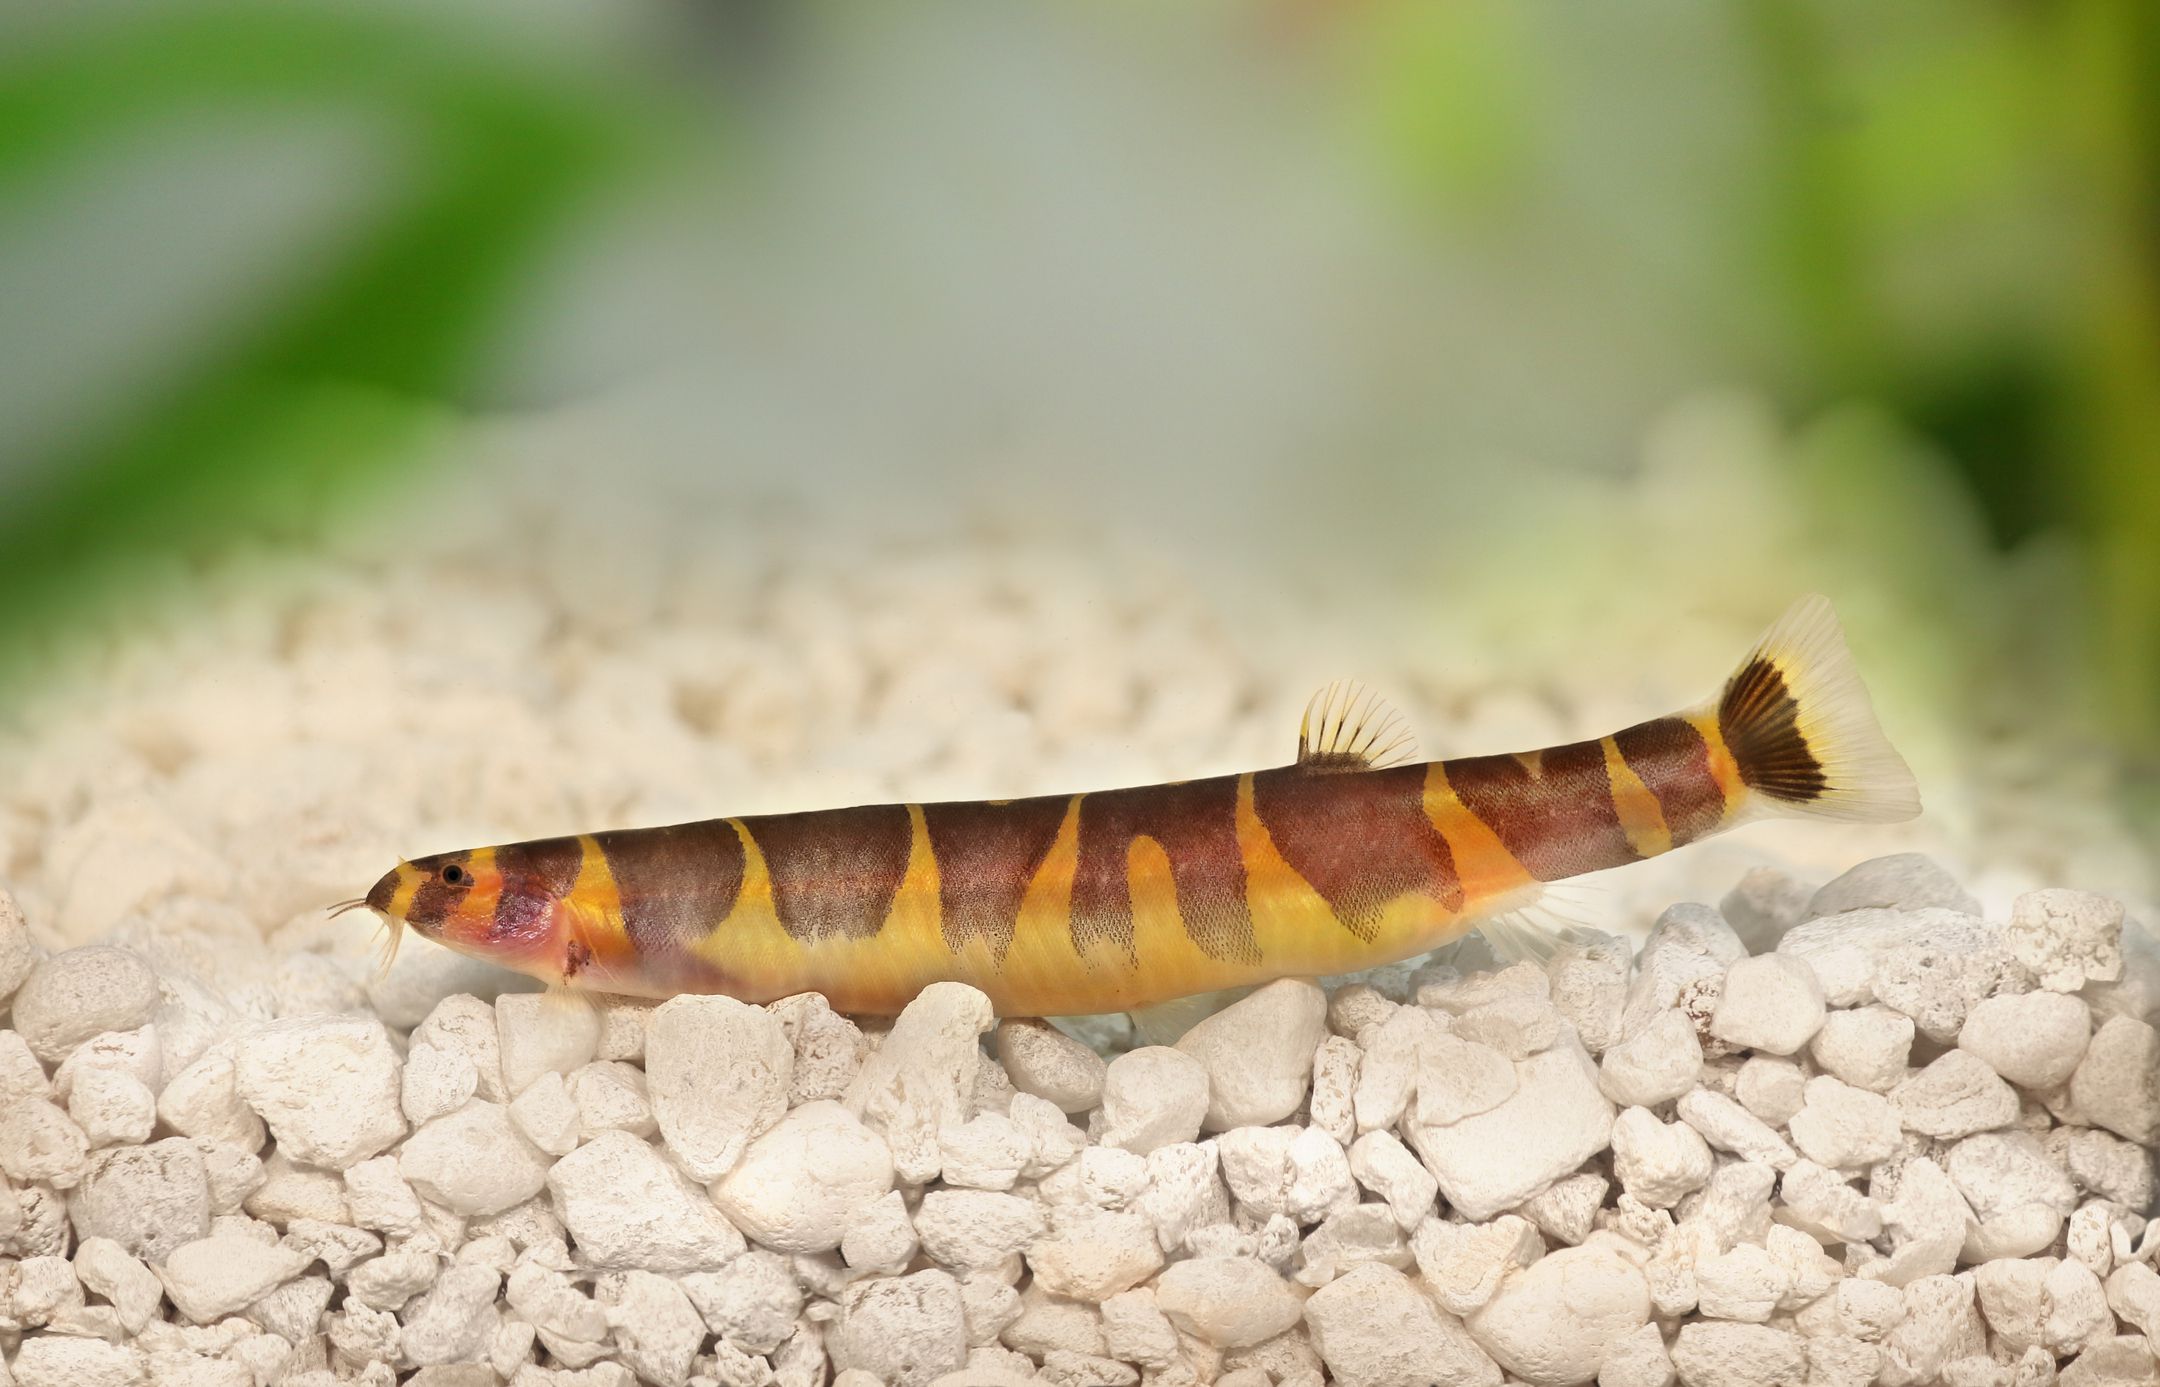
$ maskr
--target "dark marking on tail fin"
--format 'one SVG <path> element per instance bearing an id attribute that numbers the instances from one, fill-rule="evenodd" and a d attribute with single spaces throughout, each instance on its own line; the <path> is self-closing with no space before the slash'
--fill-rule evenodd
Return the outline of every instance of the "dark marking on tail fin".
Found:
<path id="1" fill-rule="evenodd" d="M 1798 600 L 1765 634 L 1726 685 L 1716 703 L 1719 731 L 1743 782 L 1759 804 L 1793 814 L 1875 823 L 1900 822 L 1919 813 L 1919 796 L 1911 772 L 1884 735 L 1829 603 L 1817 595 Z"/>
<path id="2" fill-rule="evenodd" d="M 1829 787 L 1823 766 L 1799 728 L 1800 705 L 1775 663 L 1759 655 L 1749 660 L 1728 682 L 1719 701 L 1719 729 L 1745 784 L 1752 790 L 1789 803 L 1804 804 L 1820 798 Z"/>

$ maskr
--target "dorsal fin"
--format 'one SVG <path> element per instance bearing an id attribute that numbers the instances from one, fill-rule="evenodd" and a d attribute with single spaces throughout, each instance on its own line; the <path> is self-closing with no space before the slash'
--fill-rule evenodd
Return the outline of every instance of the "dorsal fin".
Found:
<path id="1" fill-rule="evenodd" d="M 1381 698 L 1355 681 L 1335 681 L 1316 692 L 1308 702 L 1301 722 L 1297 764 L 1309 770 L 1330 772 L 1372 770 L 1411 763 L 1417 756 L 1417 743 L 1401 716 Z"/>

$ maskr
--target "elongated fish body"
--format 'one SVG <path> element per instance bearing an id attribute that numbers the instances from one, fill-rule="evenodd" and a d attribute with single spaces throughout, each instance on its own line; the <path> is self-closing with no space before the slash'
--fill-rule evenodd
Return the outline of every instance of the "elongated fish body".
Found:
<path id="1" fill-rule="evenodd" d="M 1826 603 L 1815 597 L 1789 611 L 1709 704 L 1591 740 L 1526 752 L 1389 766 L 1380 717 L 1330 699 L 1308 721 L 1294 765 L 1168 784 L 1015 800 L 877 805 L 605 832 L 442 854 L 399 864 L 364 899 L 377 913 L 459 950 L 571 987 L 653 997 L 704 991 L 756 1002 L 817 990 L 842 1012 L 894 1014 L 926 985 L 951 978 L 982 989 L 1001 1015 L 1066 1015 L 1146 1008 L 1175 998 L 1287 977 L 1341 973 L 1413 956 L 1535 901 L 1544 884 L 1658 855 L 1769 811 L 1875 821 L 1909 818 L 1919 807 L 1910 774 L 1882 736 Z"/>

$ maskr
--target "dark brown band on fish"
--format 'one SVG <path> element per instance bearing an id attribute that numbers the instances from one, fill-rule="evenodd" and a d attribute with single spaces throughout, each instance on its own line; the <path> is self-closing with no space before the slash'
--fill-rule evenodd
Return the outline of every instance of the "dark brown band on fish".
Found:
<path id="1" fill-rule="evenodd" d="M 1386 905 L 1407 891 L 1427 893 L 1450 911 L 1460 911 L 1464 898 L 1449 846 L 1433 825 L 1424 807 L 1425 766 L 1415 765 L 1361 773 L 1315 774 L 1301 765 L 1260 772 L 1253 776 L 1254 810 L 1279 854 L 1325 900 L 1340 922 L 1360 940 L 1372 940 Z"/>
<path id="2" fill-rule="evenodd" d="M 1829 787 L 1824 770 L 1797 725 L 1799 706 L 1777 664 L 1758 655 L 1733 676 L 1722 694 L 1719 707 L 1719 729 L 1745 784 L 1751 789 L 1778 799 L 1804 803 L 1820 797 Z"/>
<path id="3" fill-rule="evenodd" d="M 1683 717 L 1666 717 L 1639 724 L 1614 734 L 1614 743 L 1622 759 L 1654 796 L 1670 834 L 1671 845 L 1678 847 L 1713 832 L 1725 817 L 1725 796 L 1711 769 L 1709 746 L 1699 731 Z"/>
<path id="4" fill-rule="evenodd" d="M 913 835 L 912 819 L 905 804 L 888 804 L 741 819 L 762 853 L 772 884 L 775 910 L 783 927 L 796 939 L 869 938 L 881 931 L 907 870 Z"/>
<path id="5" fill-rule="evenodd" d="M 1237 776 L 1088 794 L 1080 802 L 1077 867 L 1072 892 L 1070 930 L 1075 949 L 1084 953 L 1091 944 L 1108 942 L 1135 957 L 1133 907 L 1128 870 L 1131 845 L 1142 836 L 1160 844 L 1170 864 L 1176 908 L 1189 939 L 1214 959 L 1256 964 L 1261 958 L 1245 893 L 1245 873 L 1236 830 Z"/>
<path id="6" fill-rule="evenodd" d="M 1545 749 L 1532 765 L 1513 755 L 1480 756 L 1445 762 L 1446 779 L 1463 805 L 1491 829 L 1517 861 L 1538 881 L 1551 881 L 1636 860 L 1639 856 L 1620 822 L 1601 742 L 1587 741 Z"/>
<path id="7" fill-rule="evenodd" d="M 1003 802 L 959 802 L 922 804 L 926 831 L 938 867 L 942 933 L 949 948 L 958 953 L 970 940 L 982 939 L 1001 963 L 1012 939 L 1022 903 L 1030 883 L 1055 842 L 1070 802 L 1066 797 L 1043 797 Z"/>
<path id="8" fill-rule="evenodd" d="M 744 877 L 745 851 L 733 823 L 723 819 L 677 825 L 648 831 L 604 833 L 594 836 L 617 890 L 624 933 L 641 954 L 665 956 L 681 951 L 723 922 L 734 908 Z"/>
<path id="9" fill-rule="evenodd" d="M 494 850 L 493 860 L 501 884 L 488 934 L 490 943 L 507 943 L 528 940 L 552 928 L 553 905 L 574 887 L 585 852 L 581 838 L 562 837 L 504 845 Z"/>

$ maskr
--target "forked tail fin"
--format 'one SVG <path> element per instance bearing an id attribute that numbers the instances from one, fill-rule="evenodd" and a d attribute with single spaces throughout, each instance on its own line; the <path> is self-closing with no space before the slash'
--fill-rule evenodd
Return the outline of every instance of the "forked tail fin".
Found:
<path id="1" fill-rule="evenodd" d="M 1772 808 L 1785 813 L 1861 822 L 1895 822 L 1913 818 L 1921 809 L 1916 782 L 1902 758 L 1885 738 L 1828 599 L 1812 594 L 1799 600 L 1773 625 L 1726 684 L 1717 701 L 1718 726 L 1743 782 Z"/>

